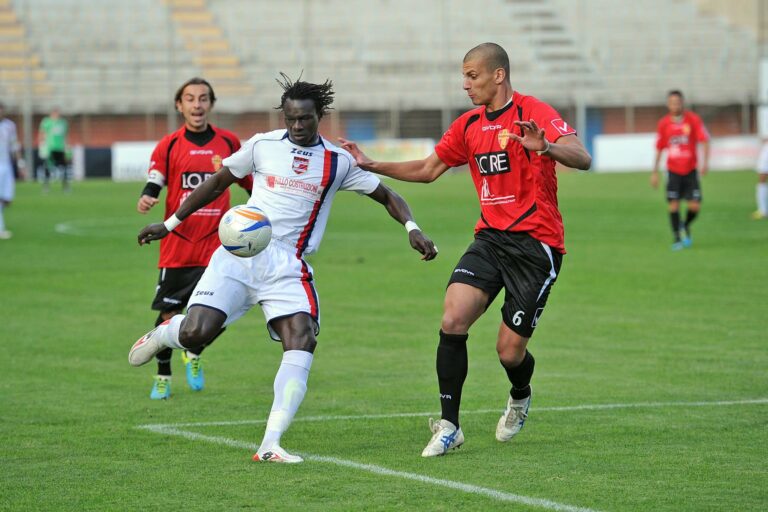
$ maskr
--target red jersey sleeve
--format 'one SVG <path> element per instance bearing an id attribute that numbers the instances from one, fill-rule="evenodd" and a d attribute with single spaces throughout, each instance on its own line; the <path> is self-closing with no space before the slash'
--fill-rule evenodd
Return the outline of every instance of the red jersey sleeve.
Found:
<path id="1" fill-rule="evenodd" d="M 665 127 L 666 127 L 665 118 L 662 118 L 657 125 L 657 130 L 656 149 L 660 151 L 668 147 L 668 139 Z"/>
<path id="2" fill-rule="evenodd" d="M 154 171 L 159 171 L 164 177 L 167 176 L 167 166 L 169 146 L 169 137 L 163 137 L 157 144 L 152 153 L 148 170 L 148 174 Z"/>
<path id="3" fill-rule="evenodd" d="M 469 119 L 466 115 L 455 120 L 444 134 L 439 142 L 435 147 L 435 152 L 442 162 L 451 167 L 455 167 L 463 165 L 467 163 L 467 151 L 464 136 L 465 127 Z"/>
<path id="4" fill-rule="evenodd" d="M 709 133 L 700 117 L 697 115 L 694 122 L 696 137 L 697 142 L 707 142 L 711 139 Z"/>
<path id="5" fill-rule="evenodd" d="M 545 138 L 549 141 L 554 143 L 561 137 L 576 134 L 576 130 L 566 122 L 554 108 L 544 102 L 538 101 L 532 105 L 528 118 L 534 120 L 539 127 L 545 131 Z"/>

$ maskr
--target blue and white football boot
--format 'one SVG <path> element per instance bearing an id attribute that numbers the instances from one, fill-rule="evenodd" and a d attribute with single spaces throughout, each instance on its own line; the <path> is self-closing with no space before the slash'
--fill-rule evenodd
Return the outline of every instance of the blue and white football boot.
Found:
<path id="1" fill-rule="evenodd" d="M 437 422 L 430 418 L 429 423 L 433 436 L 422 452 L 422 457 L 432 457 L 445 455 L 450 450 L 460 447 L 464 442 L 464 435 L 461 429 L 456 427 L 452 422 L 442 419 Z"/>
<path id="2" fill-rule="evenodd" d="M 509 397 L 506 409 L 500 418 L 497 425 L 496 432 L 496 439 L 501 442 L 506 442 L 520 432 L 524 425 L 527 418 L 532 395 L 526 398 L 519 400 L 513 400 L 511 396 Z"/>

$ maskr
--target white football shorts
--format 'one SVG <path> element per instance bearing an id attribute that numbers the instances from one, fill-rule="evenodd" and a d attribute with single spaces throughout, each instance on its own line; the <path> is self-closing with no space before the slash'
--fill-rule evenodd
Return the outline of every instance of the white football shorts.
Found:
<path id="1" fill-rule="evenodd" d="M 11 166 L 0 163 L 0 201 L 4 201 L 9 202 L 13 200 L 15 196 L 15 179 L 13 170 Z"/>
<path id="2" fill-rule="evenodd" d="M 768 174 L 768 141 L 763 143 L 763 144 L 757 160 L 756 171 L 760 174 Z"/>
<path id="3" fill-rule="evenodd" d="M 220 246 L 214 253 L 208 266 L 192 294 L 187 307 L 201 305 L 218 310 L 227 316 L 224 326 L 234 322 L 257 304 L 261 306 L 271 338 L 276 341 L 281 341 L 270 321 L 303 312 L 309 314 L 314 320 L 315 336 L 319 333 L 320 318 L 318 297 L 314 287 L 312 267 L 304 260 L 296 256 L 296 248 L 274 239 L 262 252 L 251 258 L 236 257 Z"/>

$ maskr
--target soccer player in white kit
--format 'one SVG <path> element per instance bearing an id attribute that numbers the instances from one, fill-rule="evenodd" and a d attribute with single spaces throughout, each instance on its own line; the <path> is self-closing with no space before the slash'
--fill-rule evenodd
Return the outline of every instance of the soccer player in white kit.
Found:
<path id="1" fill-rule="evenodd" d="M 24 165 L 17 136 L 17 132 L 15 123 L 9 119 L 5 118 L 5 106 L 0 102 L 0 239 L 7 239 L 11 238 L 11 232 L 6 230 L 4 219 L 4 210 L 6 206 L 10 205 L 15 196 L 15 181 L 13 165 L 11 158 L 15 158 L 20 173 L 23 173 Z"/>
<path id="2" fill-rule="evenodd" d="M 406 227 L 411 246 L 430 261 L 438 254 L 435 245 L 416 225 L 406 202 L 373 174 L 358 168 L 353 157 L 318 134 L 318 124 L 333 100 L 332 83 L 316 84 L 300 81 L 292 82 L 283 74 L 281 104 L 287 129 L 254 135 L 239 151 L 223 160 L 223 167 L 190 194 L 173 215 L 164 222 L 147 226 L 138 235 L 140 245 L 163 238 L 183 220 L 222 193 L 238 179 L 254 172 L 254 186 L 249 205 L 257 206 L 266 213 L 272 223 L 272 240 L 265 250 L 251 258 L 238 258 L 219 246 L 189 301 L 187 315 L 177 315 L 140 338 L 129 351 L 129 362 L 135 366 L 143 365 L 163 348 L 192 349 L 205 345 L 227 326 L 257 304 L 263 308 L 271 338 L 282 342 L 284 354 L 274 382 L 274 399 L 263 439 L 253 459 L 257 461 L 294 463 L 303 461 L 301 457 L 289 453 L 280 446 L 280 438 L 287 429 L 304 397 L 320 323 L 319 301 L 314 287 L 312 268 L 303 257 L 317 250 L 325 228 L 334 194 L 340 190 L 354 191 L 368 196 L 385 206 L 391 216 Z"/>
<path id="3" fill-rule="evenodd" d="M 758 182 L 756 185 L 756 197 L 757 209 L 751 216 L 756 220 L 768 218 L 768 139 L 764 140 L 757 162 L 756 169 L 758 176 Z"/>

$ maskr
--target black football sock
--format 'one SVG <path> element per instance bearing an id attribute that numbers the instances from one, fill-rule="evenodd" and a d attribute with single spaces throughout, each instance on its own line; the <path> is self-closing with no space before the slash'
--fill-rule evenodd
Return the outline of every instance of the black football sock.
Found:
<path id="1" fill-rule="evenodd" d="M 441 329 L 439 343 L 437 351 L 436 366 L 439 384 L 442 418 L 453 423 L 457 428 L 459 425 L 459 411 L 463 384 L 468 372 L 467 342 L 468 334 L 446 334 Z"/>
<path id="2" fill-rule="evenodd" d="M 698 211 L 693 211 L 689 209 L 686 214 L 685 227 L 684 225 L 686 233 L 690 235 L 690 225 L 698 215 Z"/>
<path id="3" fill-rule="evenodd" d="M 530 383 L 534 370 L 535 360 L 531 353 L 527 351 L 521 363 L 513 368 L 508 367 L 502 363 L 502 364 L 512 385 L 510 390 L 510 394 L 514 400 L 520 400 L 529 397 L 531 393 Z"/>
<path id="4" fill-rule="evenodd" d="M 670 212 L 670 218 L 674 239 L 678 243 L 680 240 L 680 233 L 679 235 L 680 227 L 680 215 L 678 210 L 674 212 Z"/>
<path id="5" fill-rule="evenodd" d="M 160 351 L 156 356 L 157 361 L 158 365 L 158 370 L 157 374 L 164 376 L 171 376 L 171 361 L 173 349 L 167 348 Z"/>

